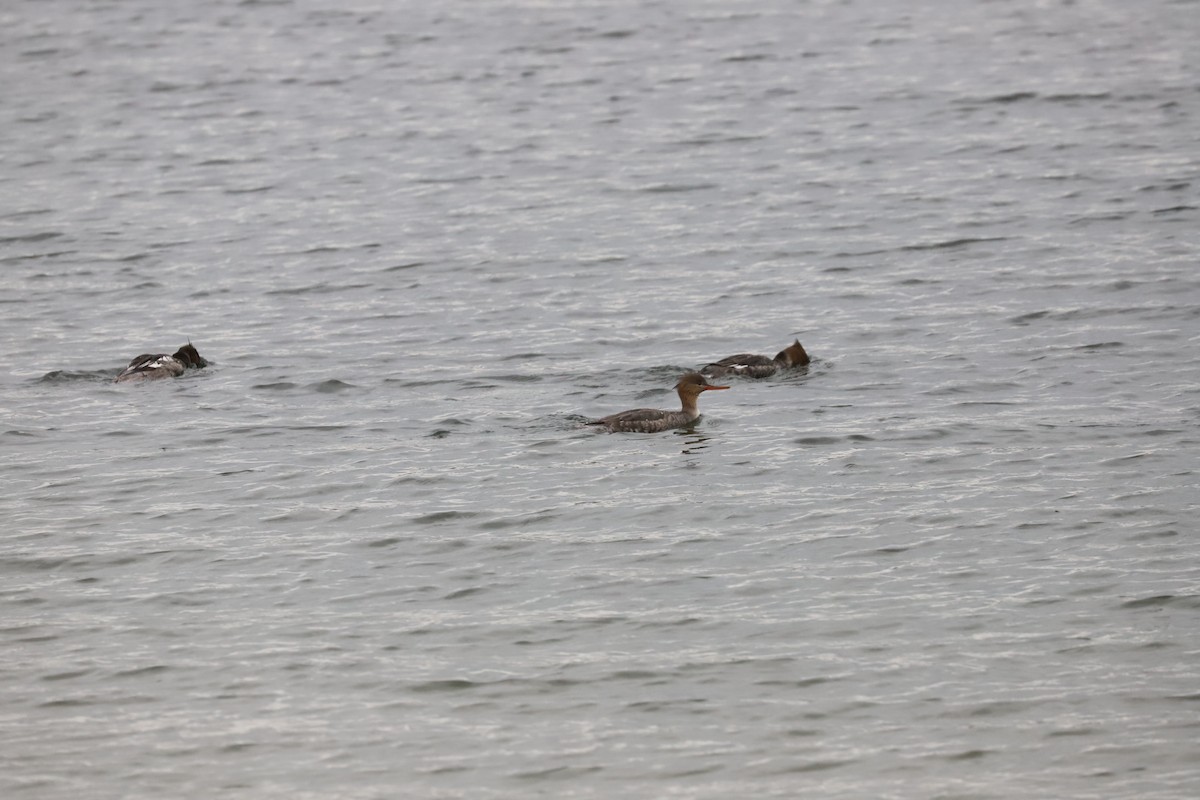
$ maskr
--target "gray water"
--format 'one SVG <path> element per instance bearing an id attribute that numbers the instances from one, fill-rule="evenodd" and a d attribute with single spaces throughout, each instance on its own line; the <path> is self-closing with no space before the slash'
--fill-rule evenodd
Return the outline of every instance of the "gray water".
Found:
<path id="1" fill-rule="evenodd" d="M 1192 0 L 837 2 L 211 2 L 15 0 L 0 8 L 0 344 L 0 603 L 0 796 L 23 798 L 1180 798 L 1200 796 L 1200 565 L 1197 445 L 1200 440 L 1200 6 Z M 815 359 L 809 369 L 704 395 L 696 427 L 655 435 L 602 434 L 582 421 L 633 406 L 672 407 L 679 373 L 733 352 L 774 353 L 798 337 Z M 111 377 L 137 353 L 173 351 L 189 339 L 213 365 L 173 381 L 115 386 Z"/>

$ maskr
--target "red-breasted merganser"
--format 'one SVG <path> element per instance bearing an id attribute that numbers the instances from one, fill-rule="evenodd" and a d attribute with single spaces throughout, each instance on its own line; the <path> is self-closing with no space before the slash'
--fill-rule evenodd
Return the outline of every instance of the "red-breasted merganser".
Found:
<path id="1" fill-rule="evenodd" d="M 635 409 L 621 412 L 587 423 L 593 425 L 603 425 L 611 431 L 626 432 L 654 433 L 688 425 L 699 419 L 700 415 L 697 405 L 697 398 L 703 391 L 728 389 L 730 387 L 709 384 L 701 374 L 693 372 L 684 375 L 675 386 L 683 408 L 678 411 L 672 411 L 653 409 Z"/>
<path id="2" fill-rule="evenodd" d="M 799 341 L 795 340 L 793 344 L 781 351 L 772 359 L 762 355 L 746 354 L 733 355 L 707 365 L 700 372 L 709 377 L 722 377 L 729 374 L 755 378 L 761 378 L 771 376 L 779 370 L 808 365 L 810 358 Z"/>
<path id="3" fill-rule="evenodd" d="M 142 354 L 133 359 L 128 366 L 116 376 L 115 382 L 124 382 L 150 380 L 179 376 L 188 368 L 199 369 L 207 366 L 208 362 L 200 356 L 195 347 L 190 342 L 171 355 L 163 354 Z"/>

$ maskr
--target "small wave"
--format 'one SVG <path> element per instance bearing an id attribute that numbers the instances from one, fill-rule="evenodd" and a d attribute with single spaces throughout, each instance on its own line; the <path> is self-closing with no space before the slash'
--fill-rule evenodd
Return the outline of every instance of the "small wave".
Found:
<path id="1" fill-rule="evenodd" d="M 905 245 L 897 249 L 901 251 L 918 251 L 955 248 L 964 247 L 975 244 L 1001 241 L 1005 241 L 1010 237 L 980 237 L 978 238 L 961 238 L 935 242 Z"/>
<path id="2" fill-rule="evenodd" d="M 1184 608 L 1193 609 L 1200 609 L 1200 595 L 1171 595 L 1159 595 L 1127 601 L 1121 604 L 1121 608 L 1130 609 L 1155 608 L 1163 608 L 1169 605 L 1176 605 Z"/>
<path id="3" fill-rule="evenodd" d="M 820 436 L 812 436 L 799 438 L 792 440 L 797 444 L 812 446 L 831 445 L 840 443 L 842 439 L 838 437 Z"/>
<path id="4" fill-rule="evenodd" d="M 702 182 L 689 184 L 683 183 L 665 183 L 653 184 L 636 188 L 636 192 L 653 194 L 662 193 L 680 193 L 713 189 L 719 188 L 719 184 Z"/>
<path id="5" fill-rule="evenodd" d="M 555 519 L 560 515 L 548 512 L 541 512 L 508 518 L 494 519 L 480 524 L 479 528 L 483 530 L 500 530 L 510 528 L 519 528 L 524 529 L 531 525 Z"/>
<path id="6" fill-rule="evenodd" d="M 512 383 L 529 383 L 542 381 L 543 377 L 539 375 L 523 373 L 512 373 L 508 374 L 499 374 L 486 376 L 489 380 Z"/>
<path id="7" fill-rule="evenodd" d="M 680 145 L 695 147 L 702 147 L 723 144 L 739 144 L 760 141 L 766 138 L 762 136 L 752 135 L 742 135 L 740 136 L 704 136 L 681 140 L 676 143 Z"/>
<path id="8" fill-rule="evenodd" d="M 483 588 L 479 587 L 469 587 L 451 592 L 442 597 L 443 600 L 454 600 L 472 596 L 487 591 Z"/>
<path id="9" fill-rule="evenodd" d="M 412 687 L 412 691 L 421 693 L 436 692 L 454 692 L 467 690 L 476 688 L 481 685 L 472 681 L 464 679 L 444 679 L 429 681 L 417 684 Z"/>
<path id="10" fill-rule="evenodd" d="M 7 244 L 27 242 L 39 242 L 57 238 L 63 236 L 62 232 L 52 231 L 41 232 L 7 237 L 0 237 L 0 244 Z"/>
<path id="11" fill-rule="evenodd" d="M 102 371 L 98 370 L 81 371 L 63 370 L 55 370 L 47 373 L 34 381 L 36 383 L 54 384 L 80 382 L 112 382 L 115 375 L 119 372 L 120 368 Z"/>
<path id="12" fill-rule="evenodd" d="M 271 290 L 264 293 L 268 295 L 280 295 L 287 296 L 309 294 L 325 294 L 370 288 L 372 284 L 359 284 L 331 285 L 324 282 L 304 286 Z"/>
<path id="13" fill-rule="evenodd" d="M 237 188 L 229 188 L 224 190 L 224 194 L 229 195 L 238 195 L 259 193 L 273 190 L 277 186 L 274 184 L 264 184 L 260 185 Z"/>
<path id="14" fill-rule="evenodd" d="M 336 393 L 356 388 L 356 386 L 337 379 L 330 379 L 311 384 L 306 387 L 318 393 L 325 394 Z"/>
<path id="15" fill-rule="evenodd" d="M 740 54 L 721 58 L 722 63 L 736 63 L 762 61 L 769 60 L 773 60 L 774 56 L 769 54 Z"/>
<path id="16" fill-rule="evenodd" d="M 414 518 L 410 521 L 417 524 L 437 524 L 459 520 L 470 519 L 479 516 L 479 512 L 463 511 L 439 511 Z"/>
<path id="17" fill-rule="evenodd" d="M 1112 97 L 1110 93 L 1106 92 L 1096 92 L 1094 93 L 1060 93 L 1047 95 L 1043 98 L 1046 102 L 1073 103 L 1084 101 L 1106 100 Z"/>

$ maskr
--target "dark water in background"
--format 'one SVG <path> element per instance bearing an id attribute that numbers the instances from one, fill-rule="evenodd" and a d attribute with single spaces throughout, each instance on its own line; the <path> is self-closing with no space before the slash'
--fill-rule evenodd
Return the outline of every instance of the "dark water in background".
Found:
<path id="1" fill-rule="evenodd" d="M 1199 400 L 1200 6 L 1196 2 L 400 3 L 93 3 L 29 0 L 0 8 L 0 302 L 0 519 L 0 790 L 4 797 L 447 797 L 1192 798 L 1200 794 L 1200 548 L 1196 541 Z M 796 337 L 816 356 L 811 369 L 701 398 L 706 416 L 693 430 L 652 436 L 596 434 L 579 417 L 674 401 L 668 388 L 682 370 L 737 351 L 773 353 Z M 110 377 L 138 352 L 175 349 L 189 337 L 214 366 L 171 383 L 115 387 Z"/>

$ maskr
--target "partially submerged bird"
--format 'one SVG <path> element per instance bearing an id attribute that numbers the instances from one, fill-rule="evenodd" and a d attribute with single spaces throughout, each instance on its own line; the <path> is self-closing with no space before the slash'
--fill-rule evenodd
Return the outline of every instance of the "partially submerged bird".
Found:
<path id="1" fill-rule="evenodd" d="M 208 366 L 208 362 L 202 358 L 194 346 L 190 342 L 171 355 L 163 354 L 142 354 L 133 359 L 125 369 L 115 377 L 115 382 L 125 382 L 151 380 L 180 376 L 187 368 L 198 369 Z"/>
<path id="2" fill-rule="evenodd" d="M 683 406 L 680 411 L 672 411 L 653 409 L 634 409 L 610 415 L 588 423 L 592 425 L 602 425 L 615 432 L 629 432 L 654 433 L 688 425 L 699 419 L 700 415 L 697 405 L 697 398 L 703 391 L 728 389 L 728 386 L 714 385 L 708 383 L 702 374 L 694 372 L 683 375 L 675 387 Z"/>
<path id="3" fill-rule="evenodd" d="M 773 359 L 762 355 L 748 354 L 737 354 L 706 365 L 699 371 L 708 377 L 722 377 L 730 374 L 754 378 L 762 378 L 770 376 L 780 370 L 808 365 L 810 358 L 797 338 L 794 343 L 777 354 Z"/>

